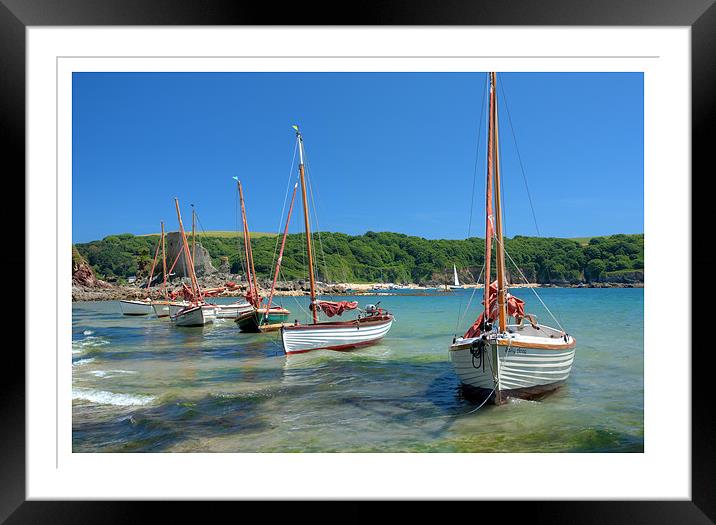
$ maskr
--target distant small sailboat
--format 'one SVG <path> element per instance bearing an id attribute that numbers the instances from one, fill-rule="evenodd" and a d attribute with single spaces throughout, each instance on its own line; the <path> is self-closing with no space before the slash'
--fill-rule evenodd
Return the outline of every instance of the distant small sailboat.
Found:
<path id="1" fill-rule="evenodd" d="M 302 193 L 310 290 L 310 308 L 313 320 L 312 324 L 301 325 L 297 323 L 284 326 L 280 329 L 283 348 L 286 354 L 297 354 L 319 349 L 338 350 L 345 350 L 376 343 L 388 333 L 394 320 L 393 316 L 376 305 L 367 306 L 363 315 L 354 320 L 333 322 L 318 322 L 318 312 L 322 311 L 329 317 L 340 315 L 345 311 L 357 308 L 358 302 L 339 301 L 319 301 L 316 296 L 311 230 L 304 169 L 304 157 L 302 136 L 297 126 L 294 126 L 298 143 L 300 157 L 299 174 Z"/>
<path id="2" fill-rule="evenodd" d="M 266 307 L 262 306 L 263 300 L 260 294 L 254 264 L 250 233 L 248 225 L 246 210 L 243 193 L 243 189 L 238 177 L 233 177 L 237 182 L 240 200 L 242 218 L 244 245 L 244 257 L 246 265 L 246 274 L 249 286 L 249 290 L 246 296 L 249 307 L 234 320 L 241 331 L 255 333 L 262 332 L 265 325 L 272 325 L 279 324 L 288 318 L 291 312 L 280 306 L 271 307 L 270 301 Z M 279 261 L 271 292 L 271 298 L 273 298 L 276 280 L 284 245 L 282 244 Z"/>
<path id="3" fill-rule="evenodd" d="M 450 289 L 456 290 L 461 289 L 463 289 L 459 282 L 457 270 L 455 265 L 454 266 L 453 264 L 454 284 L 450 286 Z"/>
<path id="4" fill-rule="evenodd" d="M 484 310 L 463 336 L 454 338 L 449 350 L 450 359 L 461 382 L 468 390 L 476 392 L 495 404 L 501 404 L 509 397 L 532 398 L 555 389 L 569 377 L 575 354 L 576 340 L 563 330 L 538 324 L 535 316 L 524 313 L 524 302 L 508 293 L 505 266 L 500 176 L 499 138 L 497 109 L 496 74 L 490 72 L 490 84 L 486 195 L 485 282 L 490 282 L 492 241 L 496 241 L 497 280 L 484 287 Z M 507 324 L 508 316 L 515 318 L 516 324 Z M 494 181 L 494 216 L 493 211 L 493 177 Z"/>
<path id="5" fill-rule="evenodd" d="M 178 326 L 190 327 L 193 326 L 203 326 L 213 322 L 216 317 L 216 307 L 205 302 L 196 277 L 193 258 L 189 251 L 188 241 L 184 230 L 179 207 L 178 201 L 175 197 L 175 203 L 182 241 L 185 259 L 191 283 L 191 295 L 192 299 L 189 305 L 183 307 L 169 318 Z"/>

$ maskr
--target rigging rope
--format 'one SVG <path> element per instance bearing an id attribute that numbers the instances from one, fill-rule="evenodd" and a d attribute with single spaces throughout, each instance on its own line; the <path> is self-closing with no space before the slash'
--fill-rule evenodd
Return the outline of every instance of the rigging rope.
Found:
<path id="1" fill-rule="evenodd" d="M 534 288 L 530 286 L 529 288 L 535 295 L 539 301 L 552 318 L 562 331 L 566 333 L 566 332 L 558 320 L 551 311 L 546 305 L 541 298 Z M 528 280 L 512 258 L 508 251 L 504 247 L 504 246 L 501 242 L 504 252 L 525 281 L 526 284 L 530 284 Z M 499 243 L 499 238 L 495 240 Z"/>
<path id="2" fill-rule="evenodd" d="M 294 148 L 293 155 L 289 171 L 283 204 L 281 213 L 279 219 L 277 230 L 277 234 L 275 246 L 272 261 L 270 268 L 272 269 L 275 268 L 275 264 L 279 245 L 279 241 L 282 237 L 283 213 L 284 215 L 285 210 L 291 182 L 293 166 L 294 166 L 296 154 L 298 146 L 298 142 L 296 142 Z"/>
<path id="3" fill-rule="evenodd" d="M 500 79 L 499 83 L 505 102 L 505 106 L 512 134 L 523 179 L 528 197 L 533 219 L 538 236 L 541 237 L 541 234 L 538 225 L 531 195 L 527 181 L 526 175 L 518 146 L 509 108 L 506 94 L 502 80 Z"/>
<path id="4" fill-rule="evenodd" d="M 468 240 L 471 236 L 471 228 L 473 216 L 475 190 L 477 177 L 478 163 L 480 156 L 480 145 L 483 126 L 483 122 L 485 106 L 485 98 L 487 90 L 487 85 L 488 77 L 486 73 L 485 77 L 485 81 L 483 84 L 483 93 L 481 105 L 481 112 L 480 117 L 478 120 L 478 134 L 475 151 L 475 158 L 472 189 L 470 203 L 470 209 L 467 236 Z M 468 306 L 464 312 L 462 311 L 463 295 L 460 293 L 460 301 L 458 311 L 458 318 L 456 324 L 456 333 L 464 318 L 465 313 L 471 302 L 475 292 L 474 288 Z M 483 264 L 483 270 L 481 270 L 481 275 L 484 268 L 484 262 Z M 479 282 L 479 277 L 477 282 Z"/>
<path id="5" fill-rule="evenodd" d="M 483 95 L 481 105 L 481 114 L 478 123 L 478 136 L 476 145 L 475 156 L 472 191 L 471 195 L 469 220 L 467 238 L 470 238 L 471 234 L 471 227 L 473 215 L 475 189 L 477 176 L 477 169 L 479 158 L 481 136 L 483 127 L 483 122 L 485 106 L 485 100 L 487 81 L 487 74 L 486 74 L 483 86 Z"/>
<path id="6" fill-rule="evenodd" d="M 318 245 L 320 249 L 324 272 L 324 279 L 327 283 L 330 279 L 328 273 L 325 252 L 323 246 L 320 227 L 318 221 L 316 201 L 313 192 L 312 179 L 310 175 L 311 171 L 309 166 L 308 155 L 304 144 L 304 157 L 306 170 L 305 171 L 312 205 L 313 212 L 313 216 L 315 220 L 315 229 L 318 239 Z M 319 259 L 316 254 L 316 247 L 314 243 L 313 250 L 313 256 L 317 267 Z M 332 300 L 336 299 L 331 295 L 327 296 Z M 309 216 L 310 214 L 311 207 L 309 203 Z M 315 194 L 319 194 L 317 190 Z"/>
<path id="7" fill-rule="evenodd" d="M 457 335 L 459 327 L 462 323 L 470 307 L 473 300 L 475 294 L 478 288 L 474 287 L 467 305 L 465 309 L 462 313 L 457 322 L 455 331 Z M 479 283 L 480 279 L 482 278 L 485 267 L 484 261 L 481 270 L 476 283 Z M 462 303 L 462 297 L 461 299 L 461 305 Z"/>

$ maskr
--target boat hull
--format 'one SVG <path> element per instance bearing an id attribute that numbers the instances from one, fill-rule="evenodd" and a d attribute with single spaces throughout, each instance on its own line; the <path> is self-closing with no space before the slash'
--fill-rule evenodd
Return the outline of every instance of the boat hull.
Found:
<path id="1" fill-rule="evenodd" d="M 458 339 L 450 348 L 450 359 L 466 393 L 484 397 L 489 395 L 492 402 L 499 403 L 510 397 L 529 399 L 540 397 L 562 385 L 569 376 L 575 356 L 576 342 L 570 335 L 565 338 L 534 337 L 497 340 L 491 336 L 481 353 L 477 347 L 477 339 Z"/>
<path id="2" fill-rule="evenodd" d="M 174 303 L 170 303 L 169 305 L 169 309 L 170 317 L 173 317 L 177 315 L 179 311 L 180 311 L 191 304 L 188 302 L 176 302 Z"/>
<path id="3" fill-rule="evenodd" d="M 155 315 L 160 318 L 167 317 L 170 315 L 170 303 L 166 301 L 155 301 L 151 303 Z"/>
<path id="4" fill-rule="evenodd" d="M 216 319 L 216 311 L 213 305 L 202 305 L 200 306 L 192 306 L 186 307 L 179 311 L 175 316 L 171 316 L 171 320 L 178 326 L 188 327 L 201 326 L 211 323 Z"/>
<path id="5" fill-rule="evenodd" d="M 216 304 L 216 317 L 222 319 L 236 319 L 241 315 L 250 311 L 253 310 L 253 306 L 247 302 L 236 302 L 238 303 L 224 304 Z"/>
<path id="6" fill-rule="evenodd" d="M 288 354 L 298 354 L 320 349 L 335 350 L 348 350 L 376 343 L 386 335 L 390 329 L 394 319 L 390 314 L 364 318 L 354 321 L 318 323 L 310 325 L 291 325 L 281 328 L 281 336 L 284 352 Z"/>
<path id="7" fill-rule="evenodd" d="M 153 312 L 152 304 L 147 301 L 119 300 L 120 306 L 123 315 L 139 316 L 152 314 Z"/>
<path id="8" fill-rule="evenodd" d="M 272 309 L 267 315 L 264 309 L 256 310 L 247 312 L 239 316 L 236 320 L 236 322 L 242 332 L 259 333 L 263 331 L 262 328 L 263 325 L 279 325 L 287 320 L 290 313 L 288 310 L 282 308 Z"/>

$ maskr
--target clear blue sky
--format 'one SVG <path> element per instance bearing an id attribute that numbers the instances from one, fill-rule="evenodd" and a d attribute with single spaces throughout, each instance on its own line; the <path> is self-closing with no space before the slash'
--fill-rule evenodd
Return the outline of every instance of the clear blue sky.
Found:
<path id="1" fill-rule="evenodd" d="M 73 242 L 85 242 L 118 233 L 157 233 L 161 219 L 171 231 L 178 228 L 172 197 L 177 196 L 186 214 L 193 203 L 205 230 L 236 230 L 236 200 L 233 176 L 239 176 L 245 188 L 251 230 L 277 232 L 295 141 L 292 123 L 302 126 L 315 191 L 320 229 L 358 234 L 368 231 L 392 231 L 432 238 L 466 238 L 485 75 L 480 73 L 75 73 L 73 79 Z M 639 73 L 510 73 L 497 76 L 507 96 L 501 103 L 500 130 L 507 236 L 536 234 L 508 116 L 509 112 L 542 236 L 569 237 L 643 232 L 643 75 Z M 484 235 L 485 134 L 484 121 L 478 160 L 472 235 Z M 300 208 L 292 221 L 291 231 L 301 231 Z"/>

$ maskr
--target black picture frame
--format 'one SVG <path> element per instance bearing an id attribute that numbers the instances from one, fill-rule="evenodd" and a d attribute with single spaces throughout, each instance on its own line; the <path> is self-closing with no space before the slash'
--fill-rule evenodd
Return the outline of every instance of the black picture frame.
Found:
<path id="1" fill-rule="evenodd" d="M 716 91 L 716 7 L 713 0 L 601 0 L 550 0 L 538 3 L 531 0 L 487 1 L 448 0 L 440 3 L 424 0 L 358 3 L 343 6 L 299 3 L 280 5 L 219 0 L 64 0 L 0 0 L 0 120 L 5 164 L 15 176 L 25 171 L 25 30 L 27 26 L 80 25 L 365 25 L 456 25 L 687 26 L 691 28 L 692 60 L 692 181 L 683 181 L 694 187 L 697 173 L 706 180 L 714 132 L 714 95 Z M 704 352 L 692 352 L 692 497 L 691 501 L 509 502 L 510 521 L 523 520 L 554 523 L 712 523 L 716 515 L 716 498 L 713 430 L 716 419 L 711 398 L 707 347 Z M 146 513 L 147 502 L 27 502 L 25 496 L 25 356 L 16 351 L 5 353 L 6 366 L 0 399 L 0 520 L 8 523 L 41 522 L 92 522 L 115 523 Z M 706 275 L 714 260 L 708 249 L 692 255 L 692 275 Z M 171 514 L 190 516 L 185 504 L 179 502 L 173 505 L 162 504 L 163 522 L 171 519 Z M 705 191 L 692 194 L 692 210 L 707 207 Z M 18 275 L 20 260 L 3 261 L 3 274 Z M 709 223 L 692 219 L 692 241 L 697 240 Z M 501 503 L 482 502 L 459 506 L 469 514 L 476 504 L 495 506 Z M 555 480 L 556 487 L 568 480 Z M 680 346 L 677 351 L 691 350 Z"/>

